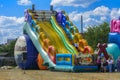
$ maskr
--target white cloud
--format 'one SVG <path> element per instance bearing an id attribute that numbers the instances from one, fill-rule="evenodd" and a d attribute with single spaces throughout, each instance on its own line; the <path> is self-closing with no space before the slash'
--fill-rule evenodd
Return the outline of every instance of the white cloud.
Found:
<path id="1" fill-rule="evenodd" d="M 18 5 L 25 5 L 23 6 L 31 5 L 33 3 L 29 0 L 19 0 L 17 1 Z"/>
<path id="2" fill-rule="evenodd" d="M 71 20 L 76 22 L 80 20 L 80 16 L 84 13 L 79 13 L 79 15 L 77 11 L 74 11 L 70 13 L 69 16 L 70 20 Z M 79 17 L 79 18 L 78 19 L 78 17 Z"/>
<path id="3" fill-rule="evenodd" d="M 21 35 L 22 35 L 22 28 L 24 20 L 24 17 L 17 17 L 19 18 L 15 17 L 10 17 L 4 16 L 0 16 L 0 43 L 4 43 L 8 40 L 6 39 L 10 39 L 13 38 L 11 39 L 16 38 Z"/>
<path id="4" fill-rule="evenodd" d="M 111 19 L 115 19 L 120 17 L 120 8 L 113 8 L 111 11 L 110 15 Z"/>
<path id="5" fill-rule="evenodd" d="M 108 22 L 112 19 L 118 19 L 120 15 L 120 8 L 116 8 L 110 9 L 109 8 L 104 6 L 99 6 L 101 7 L 98 7 L 93 10 L 88 11 L 84 12 L 82 12 L 74 11 L 68 14 L 70 19 L 71 20 L 76 23 L 79 23 L 80 25 L 80 18 L 82 14 L 83 16 L 84 28 L 89 27 L 87 26 L 97 25 L 103 22 L 107 21 Z"/>
<path id="6" fill-rule="evenodd" d="M 84 7 L 84 8 L 89 6 L 91 4 L 99 0 L 88 0 L 90 1 L 86 0 L 52 0 L 51 3 L 51 5 L 56 6 L 72 6 L 76 7 L 81 6 L 79 7 Z"/>
<path id="7" fill-rule="evenodd" d="M 104 16 L 99 19 L 102 21 L 108 20 L 107 19 L 107 17 Z"/>
<path id="8" fill-rule="evenodd" d="M 110 14 L 108 13 L 110 13 L 110 9 L 109 8 L 104 6 L 102 6 L 95 8 L 95 9 L 90 11 L 82 12 L 73 11 L 72 13 L 68 14 L 70 18 L 70 20 L 72 20 L 74 22 L 80 22 L 80 18 L 82 14 L 83 16 L 83 20 L 85 28 L 87 26 L 96 25 L 101 23 L 107 20 L 107 18 Z"/>
<path id="9" fill-rule="evenodd" d="M 108 7 L 103 6 L 99 6 L 101 7 L 98 7 L 92 11 L 94 15 L 99 15 L 97 16 L 102 15 L 100 16 L 104 15 L 102 16 L 107 15 L 108 15 L 110 11 Z"/>

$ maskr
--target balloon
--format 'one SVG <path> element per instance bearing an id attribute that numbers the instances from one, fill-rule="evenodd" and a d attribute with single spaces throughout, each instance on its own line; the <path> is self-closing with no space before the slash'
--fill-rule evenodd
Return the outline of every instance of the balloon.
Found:
<path id="1" fill-rule="evenodd" d="M 65 31 L 66 29 L 65 23 L 62 23 L 62 26 Z"/>
<path id="2" fill-rule="evenodd" d="M 31 20 L 30 25 L 32 27 L 34 27 L 36 24 L 34 20 Z"/>
<path id="3" fill-rule="evenodd" d="M 62 13 L 60 12 L 58 12 L 56 18 L 58 23 L 61 23 L 62 21 Z"/>
<path id="4" fill-rule="evenodd" d="M 113 56 L 114 61 L 116 61 L 118 57 L 119 55 L 120 57 L 120 49 L 118 44 L 113 43 L 109 43 L 108 45 L 107 43 L 107 48 L 106 49 L 108 53 L 109 54 Z"/>
<path id="5" fill-rule="evenodd" d="M 66 17 L 64 15 L 62 18 L 62 22 L 66 23 Z"/>

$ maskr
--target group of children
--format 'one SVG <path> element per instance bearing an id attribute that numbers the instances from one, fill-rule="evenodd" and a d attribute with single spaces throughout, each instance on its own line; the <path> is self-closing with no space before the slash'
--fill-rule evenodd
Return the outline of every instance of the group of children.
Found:
<path id="1" fill-rule="evenodd" d="M 98 70 L 100 72 L 106 72 L 107 71 L 107 67 L 109 72 L 114 72 L 115 68 L 113 57 L 109 56 L 110 57 L 106 60 L 107 59 L 103 56 L 98 56 L 97 60 Z M 119 56 L 116 62 L 116 67 L 118 72 L 120 72 L 120 58 Z"/>

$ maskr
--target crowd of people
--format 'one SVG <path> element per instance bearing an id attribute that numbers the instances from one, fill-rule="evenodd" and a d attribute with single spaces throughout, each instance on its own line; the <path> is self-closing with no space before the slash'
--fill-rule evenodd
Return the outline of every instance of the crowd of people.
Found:
<path id="1" fill-rule="evenodd" d="M 106 60 L 107 59 L 103 56 L 98 56 L 97 59 L 98 71 L 101 72 L 106 72 L 108 69 L 108 72 L 114 72 L 116 67 L 118 73 L 119 71 L 120 73 L 120 55 L 118 58 L 116 62 L 116 66 L 115 63 L 115 62 L 112 56 L 108 56 L 110 57 Z"/>

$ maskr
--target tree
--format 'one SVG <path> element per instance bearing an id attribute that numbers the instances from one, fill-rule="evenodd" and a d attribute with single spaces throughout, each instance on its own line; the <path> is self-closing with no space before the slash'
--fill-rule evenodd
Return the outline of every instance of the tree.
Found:
<path id="1" fill-rule="evenodd" d="M 108 41 L 109 25 L 107 22 L 105 22 L 97 26 L 92 26 L 88 27 L 86 32 L 84 32 L 84 37 L 88 42 L 89 45 L 92 46 L 93 49 L 96 49 L 98 43 L 107 43 Z"/>
<path id="2" fill-rule="evenodd" d="M 0 53 L 4 52 L 8 52 L 8 56 L 14 56 L 14 48 L 16 40 L 14 41 L 12 41 L 8 44 L 7 45 L 5 44 L 1 46 L 0 47 Z"/>
<path id="3" fill-rule="evenodd" d="M 15 42 L 17 41 L 11 41 L 9 45 L 7 46 L 8 48 L 8 56 L 14 56 L 14 50 Z"/>

